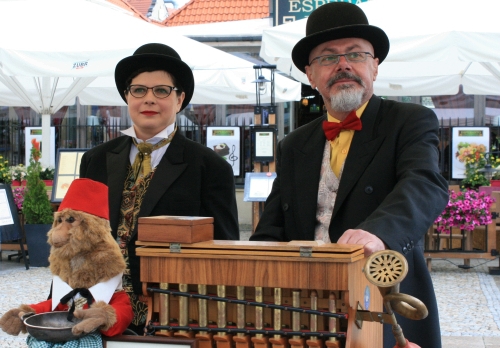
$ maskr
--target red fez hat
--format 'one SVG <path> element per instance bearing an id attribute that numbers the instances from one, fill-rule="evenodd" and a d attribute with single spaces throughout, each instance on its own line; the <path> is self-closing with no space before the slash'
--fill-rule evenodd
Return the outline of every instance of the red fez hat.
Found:
<path id="1" fill-rule="evenodd" d="M 108 188 L 105 184 L 86 178 L 80 178 L 74 180 L 71 184 L 57 211 L 61 211 L 64 209 L 70 209 L 80 211 L 109 220 L 108 193 Z"/>

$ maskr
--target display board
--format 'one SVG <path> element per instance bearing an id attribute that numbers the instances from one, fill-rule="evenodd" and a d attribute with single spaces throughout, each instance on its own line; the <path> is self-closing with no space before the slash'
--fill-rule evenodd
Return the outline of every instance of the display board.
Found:
<path id="1" fill-rule="evenodd" d="M 32 146 L 31 142 L 34 138 L 38 142 L 40 142 L 40 149 L 41 153 L 44 145 L 42 141 L 42 127 L 25 127 L 25 162 L 27 166 L 31 162 L 29 162 L 31 154 L 31 150 Z M 53 154 L 55 153 L 55 127 L 50 127 L 50 149 L 51 147 L 50 153 Z M 51 167 L 55 167 L 55 160 L 53 155 L 49 160 L 49 164 Z M 42 157 L 39 160 L 42 164 L 44 160 L 42 153 Z"/>
<path id="2" fill-rule="evenodd" d="M 274 153 L 276 138 L 276 128 L 272 127 L 253 127 L 252 130 L 254 143 L 253 150 L 253 158 L 254 162 L 267 162 L 274 161 Z"/>
<path id="3" fill-rule="evenodd" d="M 83 155 L 88 149 L 59 149 L 57 155 L 57 164 L 54 176 L 54 182 L 52 192 L 52 202 L 61 202 L 73 180 L 79 178 L 79 174 L 81 159 Z"/>
<path id="4" fill-rule="evenodd" d="M 264 202 L 270 194 L 274 180 L 276 177 L 276 173 L 271 172 L 263 173 L 253 173 L 247 172 L 245 177 L 244 196 L 244 201 L 257 202 Z"/>
<path id="5" fill-rule="evenodd" d="M 240 174 L 241 160 L 240 162 L 241 154 L 241 138 L 240 127 L 207 127 L 207 147 L 213 150 L 228 162 L 233 169 L 234 176 L 239 176 Z"/>
<path id="6" fill-rule="evenodd" d="M 465 161 L 467 157 L 474 156 L 477 154 L 484 154 L 490 151 L 490 131 L 489 127 L 452 127 L 452 146 L 451 150 L 452 158 L 452 179 L 461 179 L 465 178 Z"/>
<path id="7" fill-rule="evenodd" d="M 15 203 L 11 187 L 0 182 L 0 242 L 19 240 L 21 254 L 25 262 L 26 269 L 30 269 L 29 268 L 24 247 L 21 223 L 20 222 L 17 207 Z"/>

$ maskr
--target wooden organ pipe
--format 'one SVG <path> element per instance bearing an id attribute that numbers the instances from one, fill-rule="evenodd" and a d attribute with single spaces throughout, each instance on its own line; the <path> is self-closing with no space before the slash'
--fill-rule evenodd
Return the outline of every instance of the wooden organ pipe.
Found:
<path id="1" fill-rule="evenodd" d="M 336 313 L 336 298 L 337 300 L 335 293 L 331 291 L 329 294 L 329 299 L 328 303 L 329 307 L 329 311 L 332 313 Z M 333 333 L 337 332 L 337 319 L 334 317 L 330 317 L 328 320 L 328 324 L 329 332 Z M 330 337 L 325 343 L 328 348 L 339 348 L 338 340 L 334 337 Z"/>
<path id="2" fill-rule="evenodd" d="M 289 343 L 292 348 L 305 348 L 305 340 L 300 336 L 296 335 L 289 339 Z M 292 312 L 292 331 L 299 332 L 301 328 L 300 317 L 300 312 Z M 301 306 L 300 299 L 300 293 L 301 293 L 300 289 L 293 289 L 292 292 L 292 306 L 297 308 Z"/>
<path id="3" fill-rule="evenodd" d="M 218 328 L 225 328 L 227 325 L 227 307 L 225 302 L 217 302 L 217 324 Z M 224 332 L 219 332 L 213 337 L 216 342 L 217 348 L 230 348 L 232 344 L 232 335 L 227 334 Z M 217 296 L 222 298 L 226 298 L 226 287 L 223 285 L 217 285 Z"/>
<path id="4" fill-rule="evenodd" d="M 318 294 L 316 290 L 312 290 L 310 294 L 311 308 L 313 310 L 317 310 L 318 308 Z M 309 340 L 306 341 L 306 344 L 311 348 L 317 347 L 321 348 L 322 346 L 322 340 L 320 340 L 316 337 L 315 336 L 311 336 Z M 310 318 L 310 329 L 313 333 L 318 331 L 318 319 L 317 315 L 311 313 Z"/>
<path id="5" fill-rule="evenodd" d="M 208 300 L 200 298 L 198 301 L 198 322 L 200 327 L 208 327 Z M 206 331 L 201 331 L 194 336 L 199 339 L 199 348 L 212 348 L 212 337 L 214 336 Z M 198 293 L 202 295 L 207 295 L 207 285 L 198 284 Z"/>
<path id="6" fill-rule="evenodd" d="M 167 294 L 160 294 L 159 297 L 159 303 L 161 310 L 159 314 L 159 317 L 160 325 L 169 325 L 170 321 L 170 319 L 169 312 L 170 314 L 169 305 L 169 295 Z M 173 336 L 173 332 L 172 331 L 164 330 L 160 330 L 159 334 L 165 336 Z M 168 283 L 160 283 L 160 289 L 168 289 L 169 285 Z"/>
<path id="7" fill-rule="evenodd" d="M 269 348 L 268 338 L 262 334 L 259 333 L 250 339 L 254 344 L 254 348 Z M 255 328 L 258 330 L 264 330 L 263 308 L 261 307 L 255 307 Z M 263 287 L 255 287 L 255 302 L 263 302 Z"/>
<path id="8" fill-rule="evenodd" d="M 285 338 L 278 334 L 269 339 L 269 341 L 273 348 L 288 348 L 288 342 Z M 273 309 L 273 316 L 274 330 L 278 331 L 282 329 L 282 309 Z M 274 288 L 274 304 L 278 305 L 282 305 L 282 288 Z"/>
<path id="9" fill-rule="evenodd" d="M 250 348 L 250 336 L 244 333 L 237 333 L 237 335 L 232 337 L 235 344 L 236 348 Z M 237 304 L 237 329 L 244 329 L 246 324 L 245 305 L 243 304 Z M 237 300 L 245 300 L 245 287 L 241 286 L 237 286 Z"/>
<path id="10" fill-rule="evenodd" d="M 189 301 L 188 297 L 180 296 L 179 299 L 179 312 L 178 325 L 181 327 L 187 327 L 189 323 Z M 179 337 L 183 337 L 190 338 L 194 336 L 192 332 L 189 332 L 185 330 L 180 330 L 176 332 L 175 331 L 174 336 Z M 179 292 L 188 293 L 188 284 L 179 284 Z"/>

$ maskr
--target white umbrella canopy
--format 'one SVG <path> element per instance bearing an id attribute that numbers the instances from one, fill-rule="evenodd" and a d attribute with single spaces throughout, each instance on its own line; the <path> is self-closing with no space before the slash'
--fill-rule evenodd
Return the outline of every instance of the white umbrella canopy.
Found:
<path id="1" fill-rule="evenodd" d="M 468 0 L 372 0 L 358 5 L 365 13 L 370 24 L 382 28 L 389 37 L 391 47 L 386 60 L 380 65 L 377 80 L 373 86 L 377 95 L 396 96 L 449 95 L 458 93 L 459 85 L 463 85 L 463 91 L 467 94 L 490 95 L 500 94 L 500 29 L 497 16 L 500 10 L 500 0 L 484 0 L 473 4 Z M 305 36 L 306 19 L 264 30 L 260 55 L 268 62 L 277 65 L 280 70 L 289 74 L 303 83 L 308 83 L 307 77 L 295 68 L 290 57 L 291 51 L 296 42 Z"/>
<path id="2" fill-rule="evenodd" d="M 64 105 L 73 105 L 76 97 L 85 105 L 125 105 L 116 90 L 113 76 L 115 67 L 119 60 L 132 54 L 141 45 L 151 42 L 164 43 L 174 48 L 193 71 L 195 79 L 195 91 L 191 102 L 195 104 L 255 104 L 255 71 L 252 63 L 213 48 L 137 18 L 127 11 L 102 0 L 0 0 L 0 98 L 0 104 L 6 106 L 29 106 L 42 115 L 42 129 L 49 129 L 51 115 Z M 275 102 L 300 100 L 300 84 L 283 76 L 276 76 Z M 262 103 L 270 103 L 270 87 L 261 97 Z M 44 143 L 49 143 L 49 131 L 42 131 Z M 265 77 L 270 80 L 270 71 L 263 71 Z M 51 157 L 42 155 L 43 162 Z M 49 147 L 43 147 L 44 151 L 48 151 Z"/>
<path id="3" fill-rule="evenodd" d="M 174 48 L 193 71 L 196 85 L 192 104 L 246 104 L 255 102 L 255 75 L 252 63 L 175 33 L 133 17 L 130 13 L 103 1 L 69 0 L 0 0 L 0 29 L 7 34 L 0 37 L 0 80 L 12 90 L 17 85 L 22 86 L 26 94 L 23 98 L 19 92 L 20 101 L 12 103 L 13 97 L 4 97 L 6 105 L 29 105 L 39 111 L 39 104 L 46 108 L 56 109 L 62 105 L 72 103 L 77 95 L 85 104 L 104 105 L 125 105 L 117 93 L 108 93 L 115 87 L 113 78 L 114 68 L 119 60 L 133 53 L 140 45 L 150 42 L 164 43 Z M 276 102 L 300 100 L 300 84 L 282 76 L 276 76 Z M 53 93 L 76 83 L 77 78 L 81 80 L 71 93 L 65 94 L 66 101 Z M 40 92 L 45 99 L 52 100 L 50 105 L 38 101 Z M 262 103 L 270 102 L 270 93 L 261 96 Z M 102 88 L 108 100 L 103 100 L 98 88 Z M 91 89 L 87 94 L 84 88 L 89 84 Z M 19 83 L 14 80 L 28 76 Z M 264 75 L 269 79 L 270 74 L 263 70 Z M 30 99 L 35 105 L 30 105 L 26 98 Z M 23 13 L 22 19 L 14 14 Z M 97 96 L 97 101 L 93 101 L 92 96 Z M 30 23 L 37 23 L 36 27 Z"/>

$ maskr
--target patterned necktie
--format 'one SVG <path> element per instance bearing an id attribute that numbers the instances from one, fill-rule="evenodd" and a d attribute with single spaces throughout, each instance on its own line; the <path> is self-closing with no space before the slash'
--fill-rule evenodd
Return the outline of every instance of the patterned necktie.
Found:
<path id="1" fill-rule="evenodd" d="M 136 183 L 140 177 L 144 177 L 148 175 L 152 170 L 151 160 L 151 156 L 152 152 L 168 144 L 172 141 L 173 137 L 176 133 L 177 127 L 167 138 L 163 139 L 154 145 L 146 142 L 138 143 L 136 139 L 132 138 L 134 144 L 135 144 L 139 151 L 136 156 L 134 162 L 132 166 L 135 174 L 136 174 Z"/>
<path id="2" fill-rule="evenodd" d="M 322 126 L 325 133 L 326 138 L 330 141 L 335 139 L 339 135 L 340 131 L 345 129 L 354 130 L 361 130 L 362 128 L 361 120 L 356 116 L 356 111 L 351 111 L 348 115 L 344 121 L 338 123 L 334 122 L 324 121 Z"/>

